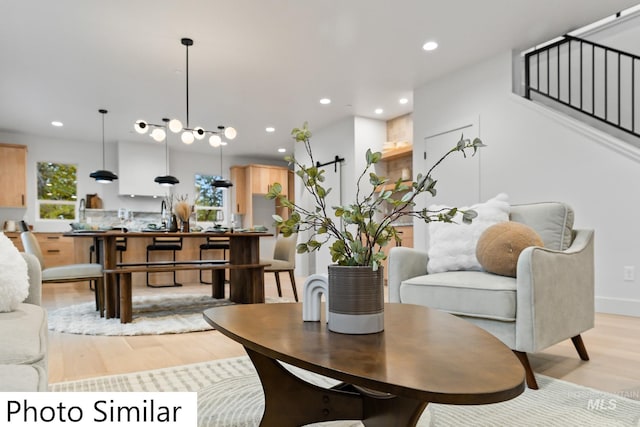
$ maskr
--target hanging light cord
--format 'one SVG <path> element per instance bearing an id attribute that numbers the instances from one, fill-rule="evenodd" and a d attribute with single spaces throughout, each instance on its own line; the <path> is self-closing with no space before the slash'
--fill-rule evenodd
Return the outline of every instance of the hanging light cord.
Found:
<path id="1" fill-rule="evenodd" d="M 165 132 L 167 136 L 165 138 L 165 176 L 168 176 L 168 133 L 169 135 L 168 129 L 168 125 L 169 119 L 167 118 L 163 118 L 162 120 L 165 124 Z"/>
<path id="2" fill-rule="evenodd" d="M 220 177 L 222 180 L 223 176 L 223 169 L 222 152 L 222 144 L 220 147 Z"/>
<path id="3" fill-rule="evenodd" d="M 105 147 L 105 139 L 104 134 L 105 136 L 104 127 L 104 117 L 108 110 L 104 110 L 102 109 L 98 111 L 102 114 L 102 149 L 103 153 L 102 154 L 103 166 L 103 170 L 105 170 L 105 158 L 106 154 Z"/>
<path id="4" fill-rule="evenodd" d="M 186 50 L 186 127 L 190 129 L 189 120 L 189 52 L 188 54 L 189 47 L 189 43 L 185 44 Z"/>

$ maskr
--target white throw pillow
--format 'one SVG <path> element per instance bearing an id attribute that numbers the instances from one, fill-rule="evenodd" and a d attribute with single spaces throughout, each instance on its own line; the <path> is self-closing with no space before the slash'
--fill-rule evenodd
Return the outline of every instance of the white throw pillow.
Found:
<path id="1" fill-rule="evenodd" d="M 458 213 L 454 219 L 455 223 L 449 223 L 435 222 L 429 223 L 429 240 L 427 273 L 436 273 L 448 271 L 467 270 L 483 270 L 476 257 L 476 246 L 479 238 L 484 231 L 493 224 L 509 220 L 510 207 L 507 194 L 502 193 L 488 201 L 468 207 L 459 208 L 463 210 L 474 209 L 478 215 L 469 225 L 462 222 L 462 214 Z M 427 208 L 432 211 L 448 207 L 441 205 L 434 205 Z"/>
<path id="2" fill-rule="evenodd" d="M 0 232 L 0 312 L 7 312 L 14 311 L 20 303 L 27 298 L 29 291 L 29 284 L 27 263 L 8 237 Z"/>

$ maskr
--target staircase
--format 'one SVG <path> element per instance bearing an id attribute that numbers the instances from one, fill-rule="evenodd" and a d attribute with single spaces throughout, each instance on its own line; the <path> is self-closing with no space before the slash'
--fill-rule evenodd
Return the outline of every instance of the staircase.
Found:
<path id="1" fill-rule="evenodd" d="M 607 132 L 640 148 L 640 57 L 633 54 L 574 36 L 567 35 L 556 41 L 524 54 L 524 97 L 544 104 L 552 108 L 560 110 L 599 129 Z"/>

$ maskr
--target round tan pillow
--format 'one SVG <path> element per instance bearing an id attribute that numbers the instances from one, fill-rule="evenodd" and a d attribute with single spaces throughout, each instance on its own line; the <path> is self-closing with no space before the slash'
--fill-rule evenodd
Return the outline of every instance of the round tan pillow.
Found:
<path id="1" fill-rule="evenodd" d="M 487 271 L 495 274 L 512 277 L 516 277 L 517 264 L 518 258 L 523 249 L 530 246 L 543 246 L 542 238 L 530 227 L 519 222 L 506 221 L 491 226 L 482 233 L 478 241 L 476 248 L 476 256 L 481 266 Z"/>

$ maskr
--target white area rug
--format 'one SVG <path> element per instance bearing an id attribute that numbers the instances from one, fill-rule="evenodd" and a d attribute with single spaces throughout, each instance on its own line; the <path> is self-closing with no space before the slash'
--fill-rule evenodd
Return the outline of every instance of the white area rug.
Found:
<path id="1" fill-rule="evenodd" d="M 233 304 L 227 299 L 214 299 L 208 295 L 196 294 L 163 294 L 165 295 L 139 296 L 133 296 L 133 322 L 125 324 L 120 323 L 120 319 L 111 319 L 101 318 L 96 310 L 94 302 L 83 303 L 69 306 L 50 311 L 48 315 L 49 329 L 53 331 L 87 335 L 110 335 L 114 336 L 131 335 L 153 335 L 201 331 L 214 329 L 203 319 L 202 312 L 211 307 Z M 267 302 L 278 302 L 281 300 L 267 298 Z"/>
<path id="2" fill-rule="evenodd" d="M 418 426 L 422 427 L 431 426 L 524 426 L 601 427 L 605 426 L 640 427 L 640 402 L 619 395 L 607 393 L 538 375 L 539 390 L 533 391 L 528 389 L 521 395 L 509 401 L 496 404 L 473 406 L 461 406 L 430 404 L 421 417 Z M 258 426 L 264 407 L 264 400 L 259 380 L 248 357 L 240 357 L 178 367 L 54 384 L 50 385 L 50 391 L 198 391 L 199 427 L 249 427 Z M 295 373 L 310 382 L 325 387 L 333 385 L 336 381 L 292 367 Z M 359 421 L 312 424 L 317 427 L 323 426 L 342 427 L 363 426 Z"/>

